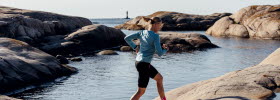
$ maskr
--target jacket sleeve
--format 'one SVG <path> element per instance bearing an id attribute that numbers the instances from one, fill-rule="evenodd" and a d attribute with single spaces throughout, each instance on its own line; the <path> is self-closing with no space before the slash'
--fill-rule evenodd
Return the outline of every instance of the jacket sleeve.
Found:
<path id="1" fill-rule="evenodd" d="M 130 47 L 134 50 L 135 50 L 136 46 L 136 45 L 133 41 L 134 39 L 138 39 L 140 35 L 139 36 L 140 32 L 136 32 L 138 33 L 134 33 L 126 36 L 124 39 Z"/>
<path id="2" fill-rule="evenodd" d="M 160 39 L 158 35 L 156 35 L 155 38 L 154 45 L 156 50 L 156 54 L 157 52 L 158 56 L 161 56 L 167 52 L 167 50 L 163 49 L 162 48 L 160 43 Z"/>

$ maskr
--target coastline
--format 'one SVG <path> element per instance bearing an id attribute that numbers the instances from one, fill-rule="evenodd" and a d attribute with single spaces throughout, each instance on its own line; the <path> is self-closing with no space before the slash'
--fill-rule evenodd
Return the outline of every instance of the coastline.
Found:
<path id="1" fill-rule="evenodd" d="M 205 80 L 186 85 L 166 92 L 167 99 L 176 100 L 195 100 L 200 99 L 198 100 L 221 99 L 238 99 L 251 100 L 249 99 L 256 100 L 266 100 L 275 97 L 275 90 L 279 89 L 280 85 L 280 73 L 276 73 L 280 71 L 280 63 L 275 61 L 278 61 L 280 57 L 279 55 L 280 51 L 280 47 L 257 65 L 240 70 L 235 71 L 227 73 L 225 75 L 207 80 Z M 160 100 L 158 97 L 153 100 Z"/>

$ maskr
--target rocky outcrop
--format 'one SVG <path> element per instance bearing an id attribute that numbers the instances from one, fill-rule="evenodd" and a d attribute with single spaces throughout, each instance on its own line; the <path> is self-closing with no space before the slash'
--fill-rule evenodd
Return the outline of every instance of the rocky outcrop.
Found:
<path id="1" fill-rule="evenodd" d="M 169 48 L 169 52 L 175 53 L 182 52 L 187 52 L 197 50 L 202 50 L 210 48 L 218 48 L 218 46 L 214 44 L 204 35 L 197 33 L 186 33 L 168 32 L 162 32 L 158 33 L 160 37 L 161 43 L 162 44 L 167 44 L 167 45 Z M 140 44 L 139 40 L 135 40 L 134 42 L 138 45 Z"/>
<path id="2" fill-rule="evenodd" d="M 200 50 L 210 48 L 217 48 L 218 46 L 212 43 L 211 42 L 206 36 L 198 33 L 185 33 L 167 32 L 163 32 L 159 33 L 161 41 L 161 43 L 165 44 L 169 47 L 169 51 L 172 52 L 183 52 L 196 50 Z"/>
<path id="3" fill-rule="evenodd" d="M 20 9 L 8 7 L 0 6 L 0 37 L 7 37 L 16 39 L 24 41 L 30 44 L 34 44 L 35 43 L 40 42 L 40 39 L 47 36 L 58 35 L 65 35 L 77 30 L 78 29 L 84 26 L 92 24 L 91 21 L 85 18 L 70 16 L 62 15 L 48 12 L 36 11 Z"/>
<path id="4" fill-rule="evenodd" d="M 124 39 L 125 35 L 122 31 L 114 28 L 109 27 L 102 25 L 87 25 L 89 26 L 85 26 L 78 30 L 66 36 L 61 36 L 61 35 L 45 37 L 43 40 L 44 42 L 41 43 L 40 49 L 49 53 L 54 54 L 59 54 L 64 55 L 71 54 L 75 56 L 76 56 L 83 53 L 91 52 L 102 49 L 121 45 L 125 43 Z"/>
<path id="5" fill-rule="evenodd" d="M 236 37 L 249 38 L 271 39 L 280 39 L 280 10 L 280 5 L 260 5 L 258 6 L 250 6 L 242 9 L 230 16 L 228 16 L 224 17 L 219 20 L 211 27 L 206 31 L 207 34 L 215 36 L 231 37 L 232 36 Z"/>
<path id="6" fill-rule="evenodd" d="M 139 16 L 123 24 L 116 26 L 115 28 L 121 29 L 136 30 L 141 30 L 146 28 L 147 26 L 147 22 L 146 18 L 156 17 L 160 17 L 162 20 L 164 24 L 162 30 L 205 30 L 209 28 L 211 26 L 219 19 L 225 16 L 228 16 L 232 14 L 228 13 L 216 13 L 209 15 L 197 15 L 187 14 L 175 12 L 159 11 L 147 16 Z"/>
<path id="7" fill-rule="evenodd" d="M 31 46 L 24 42 L 13 39 L 7 38 L 0 38 L 0 90 L 0 94 L 10 92 L 17 89 L 20 89 L 27 86 L 35 86 L 40 84 L 44 82 L 51 81 L 59 77 L 70 75 L 78 71 L 74 68 L 66 65 L 61 65 L 58 60 L 54 57 L 42 51 Z"/>
<path id="8" fill-rule="evenodd" d="M 91 21 L 85 18 L 70 16 L 63 15 L 52 13 L 47 12 L 26 10 L 14 8 L 0 6 L 0 37 L 7 37 L 12 38 L 26 42 L 33 46 L 53 55 L 62 55 L 67 56 L 71 54 L 75 56 L 89 52 L 94 52 L 92 51 L 118 46 L 125 43 L 123 39 L 126 35 L 120 30 L 112 28 L 102 25 L 92 25 Z"/>
<path id="9" fill-rule="evenodd" d="M 226 100 L 230 99 L 237 100 L 268 100 L 269 97 L 273 96 L 276 91 L 280 86 L 280 65 L 279 61 L 280 57 L 280 48 L 279 48 L 263 61 L 259 64 L 255 66 L 249 67 L 242 70 L 231 72 L 219 77 L 203 81 L 202 81 L 187 85 L 181 87 L 170 91 L 166 93 L 167 99 L 174 100 L 214 100 L 218 99 L 221 100 L 225 99 Z M 158 97 L 154 100 L 160 100 Z"/>

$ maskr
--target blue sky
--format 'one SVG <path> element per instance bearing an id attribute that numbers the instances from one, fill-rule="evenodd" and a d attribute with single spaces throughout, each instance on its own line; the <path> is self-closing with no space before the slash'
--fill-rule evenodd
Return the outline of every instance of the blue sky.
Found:
<path id="1" fill-rule="evenodd" d="M 280 4 L 280 0 L 0 0 L 0 5 L 26 9 L 46 11 L 75 16 L 80 16 L 88 18 L 121 18 L 125 17 L 125 12 L 129 10 L 129 17 L 135 17 L 141 15 L 147 15 L 153 13 L 157 11 L 173 11 L 192 14 L 202 14 L 202 15 L 215 13 L 218 12 L 228 12 L 233 13 L 244 7 L 251 5 L 264 5 L 269 4 L 271 5 Z"/>

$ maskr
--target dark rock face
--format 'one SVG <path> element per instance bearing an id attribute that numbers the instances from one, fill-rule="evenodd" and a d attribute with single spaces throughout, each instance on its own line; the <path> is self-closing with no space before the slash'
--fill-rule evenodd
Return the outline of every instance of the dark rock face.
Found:
<path id="1" fill-rule="evenodd" d="M 0 6 L 0 37 L 7 37 L 23 41 L 44 51 L 53 55 L 67 55 L 72 54 L 75 56 L 88 52 L 92 52 L 93 50 L 97 50 L 117 46 L 124 43 L 123 41 L 124 34 L 119 30 L 101 25 L 92 25 L 91 21 L 85 18 L 70 16 L 63 15 L 47 12 L 26 10 L 14 8 Z"/>
<path id="2" fill-rule="evenodd" d="M 91 21 L 85 18 L 69 16 L 52 13 L 39 11 L 24 10 L 22 9 L 12 8 L 8 7 L 0 6 L 0 36 L 3 37 L 7 37 L 16 39 L 24 41 L 30 44 L 33 44 L 41 41 L 39 40 L 43 37 L 54 35 L 65 35 L 77 30 L 78 29 L 84 26 L 92 24 Z"/>
<path id="3" fill-rule="evenodd" d="M 58 61 L 62 64 L 69 64 L 69 60 L 68 62 L 67 58 L 65 58 L 65 57 L 61 55 L 57 55 L 56 57 Z"/>
<path id="4" fill-rule="evenodd" d="M 90 25 L 83 27 L 75 32 L 72 33 L 66 36 L 53 36 L 44 38 L 45 42 L 41 43 L 41 45 L 40 49 L 41 49 L 49 53 L 54 54 L 59 53 L 63 55 L 63 54 L 67 54 L 78 55 L 82 53 L 91 52 L 105 48 L 108 48 L 121 45 L 125 43 L 124 39 L 125 35 L 121 30 L 116 29 L 102 25 Z"/>
<path id="5" fill-rule="evenodd" d="M 243 8 L 237 12 L 230 16 L 224 17 L 219 20 L 211 27 L 206 31 L 206 33 L 213 36 L 232 37 L 252 38 L 265 39 L 280 39 L 280 9 L 280 5 L 260 5 L 258 6 L 251 6 Z"/>
<path id="6" fill-rule="evenodd" d="M 211 42 L 206 36 L 201 34 L 195 33 L 184 33 L 166 32 L 162 32 L 164 33 L 159 33 L 161 39 L 161 43 L 167 44 L 170 52 L 183 52 L 197 50 L 201 50 L 209 48 L 218 48 L 218 46 L 212 43 Z"/>
<path id="7" fill-rule="evenodd" d="M 186 14 L 175 12 L 159 11 L 147 16 L 139 16 L 123 24 L 116 26 L 115 28 L 121 29 L 136 30 L 141 30 L 147 28 L 147 23 L 145 19 L 146 18 L 156 17 L 160 17 L 162 20 L 164 24 L 162 30 L 206 30 L 211 26 L 218 20 L 223 17 L 231 15 L 230 13 L 216 13 L 209 15 L 196 15 Z"/>
<path id="8" fill-rule="evenodd" d="M 66 65 L 61 65 L 58 60 L 54 57 L 42 51 L 31 46 L 24 42 L 19 41 L 14 39 L 6 38 L 0 38 L 0 88 L 0 93 L 3 93 L 8 92 L 28 86 L 32 85 L 36 85 L 40 84 L 44 82 L 51 81 L 59 77 L 64 76 L 70 75 L 78 71 L 74 68 Z"/>

